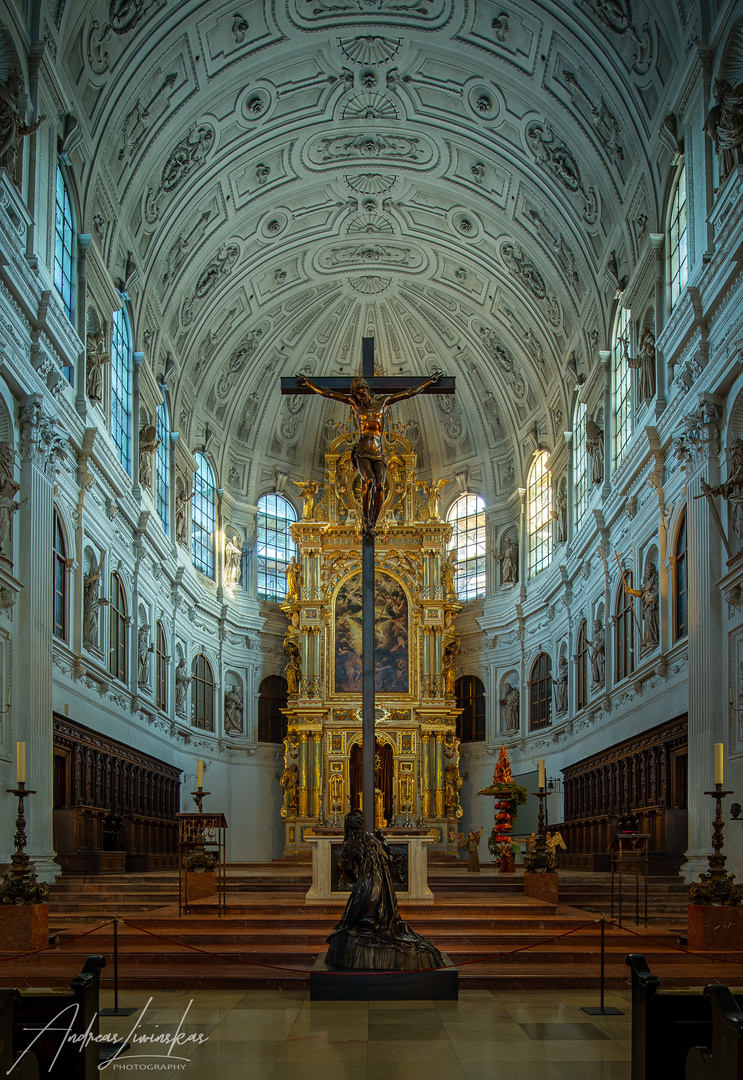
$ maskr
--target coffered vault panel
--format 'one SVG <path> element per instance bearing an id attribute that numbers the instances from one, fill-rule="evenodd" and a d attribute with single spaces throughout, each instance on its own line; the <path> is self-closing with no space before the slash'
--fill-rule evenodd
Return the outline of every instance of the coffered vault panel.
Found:
<path id="1" fill-rule="evenodd" d="M 88 231 L 114 277 L 123 279 L 127 258 L 140 274 L 131 291 L 137 341 L 158 375 L 169 353 L 176 370 L 169 380 L 176 422 L 193 448 L 210 432 L 210 446 L 225 479 L 256 497 L 260 462 L 319 468 L 337 410 L 317 401 L 282 402 L 277 378 L 303 367 L 320 375 L 356 369 L 361 334 L 376 335 L 378 362 L 388 371 L 421 375 L 438 365 L 459 378 L 456 404 L 429 399 L 400 409 L 424 466 L 438 473 L 466 464 L 490 498 L 507 495 L 522 481 L 534 439 L 556 448 L 570 413 L 576 374 L 588 375 L 609 335 L 606 318 L 619 277 L 649 255 L 649 234 L 658 230 L 658 176 L 666 172 L 671 147 L 648 137 L 659 128 L 679 60 L 699 33 L 684 4 L 606 4 L 598 0 L 497 5 L 487 0 L 254 0 L 237 5 L 165 0 L 81 5 L 56 1 L 51 35 L 83 139 L 72 161 L 82 201 L 81 231 Z"/>

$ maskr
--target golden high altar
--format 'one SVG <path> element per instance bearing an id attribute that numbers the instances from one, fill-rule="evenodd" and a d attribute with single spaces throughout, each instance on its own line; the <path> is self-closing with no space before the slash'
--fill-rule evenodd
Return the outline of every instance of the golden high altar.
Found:
<path id="1" fill-rule="evenodd" d="M 460 808 L 459 740 L 456 736 L 455 668 L 460 645 L 455 619 L 461 609 L 455 590 L 455 556 L 446 554 L 453 530 L 437 513 L 440 486 L 417 479 L 416 455 L 401 425 L 389 424 L 383 440 L 387 472 L 384 504 L 377 527 L 375 572 L 376 816 L 377 825 L 423 825 L 431 832 L 435 849 L 456 851 Z M 287 570 L 287 594 L 282 608 L 290 622 L 284 640 L 288 687 L 288 734 L 284 741 L 283 807 L 285 854 L 307 848 L 305 839 L 318 824 L 342 824 L 343 814 L 360 805 L 362 748 L 361 713 L 361 532 L 360 481 L 350 459 L 355 438 L 349 422 L 327 448 L 325 484 L 300 483 L 304 501 L 303 519 L 291 526 L 300 561 Z"/>

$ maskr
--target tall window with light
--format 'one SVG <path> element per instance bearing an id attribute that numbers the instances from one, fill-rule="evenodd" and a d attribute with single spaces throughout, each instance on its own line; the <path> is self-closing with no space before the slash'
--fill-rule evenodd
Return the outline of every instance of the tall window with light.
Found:
<path id="1" fill-rule="evenodd" d="M 110 617 L 110 657 L 109 670 L 112 676 L 124 683 L 127 679 L 127 628 L 128 622 L 126 597 L 122 581 L 117 573 L 112 573 L 111 578 Z"/>
<path id="2" fill-rule="evenodd" d="M 167 702 L 168 698 L 167 689 L 168 661 L 167 642 L 162 623 L 158 620 L 156 626 L 156 703 L 158 708 L 163 711 L 167 711 Z"/>
<path id="3" fill-rule="evenodd" d="M 576 531 L 580 528 L 585 518 L 588 506 L 588 459 L 586 441 L 587 407 L 582 403 L 578 403 L 575 410 L 573 428 L 573 491 L 575 503 L 575 519 Z"/>
<path id="4" fill-rule="evenodd" d="M 127 472 L 131 475 L 131 419 L 132 397 L 132 353 L 131 336 L 127 317 L 122 309 L 113 314 L 111 346 L 111 435 L 118 452 L 119 460 Z"/>
<path id="5" fill-rule="evenodd" d="M 530 710 L 530 730 L 536 730 L 549 726 L 551 721 L 552 686 L 551 669 L 551 657 L 545 653 L 541 653 L 534 662 L 531 673 L 529 688 Z"/>
<path id="6" fill-rule="evenodd" d="M 170 442 L 169 419 L 167 402 L 163 401 L 157 408 L 156 421 L 157 438 L 159 442 L 156 452 L 156 508 L 164 531 L 168 534 L 169 524 L 169 462 Z"/>
<path id="7" fill-rule="evenodd" d="M 207 577 L 213 578 L 215 573 L 216 491 L 214 474 L 208 458 L 203 453 L 195 453 L 194 457 L 198 466 L 193 481 L 192 518 L 192 560 L 195 567 Z"/>
<path id="8" fill-rule="evenodd" d="M 474 675 L 465 675 L 457 679 L 455 685 L 456 704 L 458 708 L 462 710 L 456 721 L 456 733 L 461 742 L 484 741 L 486 737 L 485 689 L 482 680 Z"/>
<path id="9" fill-rule="evenodd" d="M 630 350 L 631 312 L 629 308 L 620 308 L 615 329 L 613 349 L 612 380 L 614 423 L 614 467 L 619 466 L 625 454 L 632 432 L 632 416 L 631 371 L 627 363 L 627 355 Z"/>
<path id="10" fill-rule="evenodd" d="M 277 602 L 283 601 L 287 591 L 285 571 L 291 557 L 296 555 L 296 546 L 291 535 L 290 526 L 297 520 L 294 508 L 282 495 L 276 493 L 263 496 L 258 502 L 257 525 L 257 589 L 259 598 Z"/>
<path id="11" fill-rule="evenodd" d="M 677 535 L 674 565 L 674 640 L 678 640 L 688 634 L 688 620 L 687 607 L 688 603 L 687 562 L 687 531 L 686 510 L 682 515 Z"/>
<path id="12" fill-rule="evenodd" d="M 287 701 L 288 689 L 286 680 L 282 677 L 277 675 L 269 675 L 261 681 L 259 688 L 258 709 L 258 741 L 269 743 L 281 744 L 287 733 L 287 719 L 282 710 L 287 707 Z"/>
<path id="13" fill-rule="evenodd" d="M 583 620 L 580 626 L 577 648 L 576 659 L 577 708 L 582 709 L 588 702 L 588 675 L 590 659 L 587 632 L 587 622 Z"/>
<path id="14" fill-rule="evenodd" d="M 63 177 L 61 169 L 57 165 L 56 174 L 55 237 L 54 262 L 54 285 L 60 297 L 66 314 L 72 322 L 74 314 L 74 276 L 75 262 L 74 253 L 75 235 L 73 209 L 68 190 Z"/>
<path id="15" fill-rule="evenodd" d="M 192 723 L 195 727 L 210 731 L 214 731 L 214 693 L 215 687 L 212 667 L 208 660 L 203 654 L 199 654 L 194 660 L 192 666 Z"/>
<path id="16" fill-rule="evenodd" d="M 464 494 L 457 499 L 448 512 L 447 520 L 454 528 L 451 543 L 457 554 L 457 570 L 455 586 L 459 599 L 464 601 L 485 595 L 485 571 L 486 525 L 485 502 L 482 497 L 471 494 Z"/>
<path id="17" fill-rule="evenodd" d="M 529 555 L 529 576 L 533 577 L 550 564 L 552 555 L 552 488 L 551 473 L 547 465 L 550 455 L 546 450 L 537 454 L 530 471 L 527 488 Z"/>
<path id="18" fill-rule="evenodd" d="M 54 636 L 61 640 L 67 639 L 67 556 L 65 539 L 59 515 L 55 513 L 54 524 L 54 623 Z"/>
<path id="19" fill-rule="evenodd" d="M 688 278 L 688 241 L 686 179 L 684 166 L 681 170 L 674 191 L 671 207 L 669 229 L 670 274 L 671 294 L 671 306 L 675 304 L 684 288 Z"/>
<path id="20" fill-rule="evenodd" d="M 618 681 L 628 676 L 634 669 L 634 649 L 632 596 L 625 590 L 623 582 L 619 587 L 617 598 L 615 627 L 616 641 L 616 677 Z M 626 586 L 632 587 L 632 571 L 625 571 Z"/>

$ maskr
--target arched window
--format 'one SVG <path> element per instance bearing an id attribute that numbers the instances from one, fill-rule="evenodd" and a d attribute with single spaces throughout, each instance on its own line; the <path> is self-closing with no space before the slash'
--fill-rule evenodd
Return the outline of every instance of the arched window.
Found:
<path id="1" fill-rule="evenodd" d="M 212 668 L 208 660 L 202 653 L 195 657 L 192 666 L 192 723 L 195 727 L 210 731 L 214 731 L 214 680 Z"/>
<path id="2" fill-rule="evenodd" d="M 163 711 L 167 711 L 168 696 L 167 689 L 168 661 L 167 642 L 162 623 L 158 620 L 156 624 L 156 701 L 157 707 Z"/>
<path id="3" fill-rule="evenodd" d="M 587 511 L 588 503 L 588 460 L 586 438 L 587 410 L 586 404 L 578 403 L 575 410 L 573 429 L 573 489 L 575 504 L 575 519 L 576 531 L 581 527 Z"/>
<path id="4" fill-rule="evenodd" d="M 485 502 L 482 497 L 472 494 L 464 494 L 457 499 L 448 511 L 447 521 L 455 527 L 450 545 L 456 550 L 458 560 L 455 587 L 460 600 L 464 601 L 485 595 L 485 562 L 486 538 Z"/>
<path id="5" fill-rule="evenodd" d="M 62 640 L 67 640 L 67 556 L 65 539 L 59 515 L 55 513 L 54 530 L 54 569 L 53 573 L 54 585 L 54 613 L 53 628 L 54 636 Z"/>
<path id="6" fill-rule="evenodd" d="M 677 534 L 674 567 L 674 641 L 686 636 L 688 631 L 687 612 L 688 593 L 687 576 L 687 534 L 686 511 L 684 510 Z"/>
<path id="7" fill-rule="evenodd" d="M 577 710 L 585 707 L 588 702 L 588 675 L 590 660 L 586 621 L 582 620 L 579 631 L 576 657 L 577 675 Z"/>
<path id="8" fill-rule="evenodd" d="M 688 242 L 687 219 L 687 200 L 685 166 L 682 166 L 674 191 L 671 206 L 669 230 L 671 305 L 675 304 L 686 284 L 688 277 Z"/>
<path id="9" fill-rule="evenodd" d="M 118 451 L 119 458 L 126 471 L 131 475 L 131 423 L 132 379 L 132 355 L 131 336 L 128 321 L 123 309 L 113 313 L 111 348 L 111 434 Z"/>
<path id="10" fill-rule="evenodd" d="M 109 668 L 111 675 L 124 683 L 127 679 L 127 608 L 125 592 L 122 581 L 117 573 L 112 573 L 111 578 L 110 621 L 110 661 Z"/>
<path id="11" fill-rule="evenodd" d="M 615 630 L 616 636 L 616 677 L 618 681 L 628 676 L 634 669 L 634 650 L 632 598 L 630 594 L 625 591 L 624 584 L 620 584 L 617 597 Z M 625 571 L 626 586 L 632 587 L 632 571 Z"/>
<path id="12" fill-rule="evenodd" d="M 258 712 L 258 741 L 263 742 L 280 744 L 287 733 L 287 720 L 281 710 L 287 708 L 287 682 L 282 676 L 272 675 L 261 680 L 259 689 Z"/>
<path id="13" fill-rule="evenodd" d="M 529 687 L 530 701 L 530 730 L 536 730 L 549 726 L 551 721 L 552 682 L 551 673 L 551 657 L 545 653 L 541 653 L 536 659 L 532 668 Z"/>
<path id="14" fill-rule="evenodd" d="M 192 559 L 194 566 L 206 576 L 213 579 L 215 572 L 216 491 L 214 473 L 207 457 L 200 452 L 194 455 L 198 467 L 193 479 L 192 520 Z"/>
<path id="15" fill-rule="evenodd" d="M 293 506 L 281 494 L 267 494 L 258 501 L 257 524 L 257 589 L 259 598 L 278 602 L 282 602 L 287 593 L 285 570 L 292 556 L 296 554 L 296 546 L 291 536 L 290 525 L 297 520 Z"/>
<path id="16" fill-rule="evenodd" d="M 164 400 L 158 407 L 156 413 L 156 429 L 159 442 L 156 452 L 156 509 L 166 535 L 169 530 L 169 491 L 170 437 L 168 405 Z"/>
<path id="17" fill-rule="evenodd" d="M 73 208 L 61 169 L 57 165 L 56 174 L 55 237 L 54 262 L 54 284 L 59 295 L 68 318 L 72 321 L 74 317 L 74 308 L 75 234 Z"/>
<path id="18" fill-rule="evenodd" d="M 546 450 L 537 454 L 530 471 L 527 488 L 529 555 L 529 576 L 533 577 L 550 564 L 552 555 L 552 490 L 551 473 L 547 465 L 550 456 Z"/>
<path id="19" fill-rule="evenodd" d="M 455 691 L 457 707 L 463 710 L 457 718 L 456 723 L 456 734 L 462 742 L 484 741 L 486 736 L 485 700 L 484 683 L 475 675 L 465 675 L 456 680 Z"/>
<path id="20" fill-rule="evenodd" d="M 623 459 L 632 431 L 631 370 L 627 363 L 627 356 L 630 351 L 631 313 L 630 308 L 621 308 L 618 314 L 615 330 L 613 349 L 612 380 L 614 424 L 614 464 L 616 468 Z"/>

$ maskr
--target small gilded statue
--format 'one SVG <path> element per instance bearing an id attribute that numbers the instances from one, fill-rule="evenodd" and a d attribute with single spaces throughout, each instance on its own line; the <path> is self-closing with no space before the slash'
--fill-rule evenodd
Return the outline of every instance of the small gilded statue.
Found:
<path id="1" fill-rule="evenodd" d="M 303 509 L 302 520 L 313 520 L 315 499 L 321 485 L 315 481 L 309 480 L 299 482 L 291 481 L 300 489 L 300 493 L 303 500 Z"/>
<path id="2" fill-rule="evenodd" d="M 450 479 L 440 479 L 437 481 L 428 482 L 421 480 L 416 481 L 417 486 L 421 488 L 425 494 L 427 505 L 429 521 L 441 521 L 438 507 L 440 500 L 442 490 L 447 484 L 451 482 Z"/>
<path id="3" fill-rule="evenodd" d="M 287 583 L 287 591 L 285 599 L 288 601 L 300 599 L 300 590 L 302 582 L 302 573 L 301 566 L 297 561 L 295 556 L 292 556 L 290 561 L 285 568 L 285 572 Z"/>
<path id="4" fill-rule="evenodd" d="M 364 533 L 370 537 L 375 536 L 377 523 L 385 497 L 386 460 L 383 451 L 382 439 L 385 427 L 387 408 L 393 404 L 413 397 L 439 381 L 441 373 L 435 370 L 430 377 L 417 386 L 392 394 L 375 396 L 365 378 L 357 376 L 351 380 L 349 393 L 329 389 L 320 385 L 301 373 L 296 376 L 296 383 L 301 386 L 307 386 L 317 394 L 340 402 L 351 407 L 354 412 L 358 426 L 358 438 L 351 452 L 351 461 L 362 481 L 362 509 Z"/>
<path id="5" fill-rule="evenodd" d="M 442 565 L 441 572 L 444 600 L 457 600 L 457 594 L 455 585 L 457 569 L 457 550 L 452 548 L 447 559 Z"/>
<path id="6" fill-rule="evenodd" d="M 484 828 L 482 826 L 478 832 L 469 831 L 466 838 L 463 832 L 458 834 L 459 848 L 468 853 L 468 873 L 479 873 L 481 869 L 479 857 L 479 844 Z"/>

